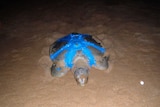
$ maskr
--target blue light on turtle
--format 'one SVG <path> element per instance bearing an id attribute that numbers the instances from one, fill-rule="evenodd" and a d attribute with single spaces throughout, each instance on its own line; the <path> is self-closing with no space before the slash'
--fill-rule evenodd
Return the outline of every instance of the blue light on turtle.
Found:
<path id="1" fill-rule="evenodd" d="M 67 51 L 64 56 L 64 60 L 66 67 L 72 68 L 74 64 L 73 65 L 73 60 L 76 55 L 78 51 L 81 51 L 84 56 L 88 59 L 88 62 L 90 67 L 97 64 L 96 63 L 94 56 L 88 47 L 90 46 L 91 47 L 95 48 L 102 53 L 104 53 L 106 51 L 105 48 L 102 47 L 94 43 L 90 42 L 84 39 L 89 36 L 91 35 L 83 34 L 76 33 L 72 33 L 64 37 L 57 40 L 57 42 L 67 42 L 67 44 L 65 45 L 57 51 L 54 53 L 50 55 L 51 60 L 57 59 L 56 58 L 61 52 L 66 51 Z"/>

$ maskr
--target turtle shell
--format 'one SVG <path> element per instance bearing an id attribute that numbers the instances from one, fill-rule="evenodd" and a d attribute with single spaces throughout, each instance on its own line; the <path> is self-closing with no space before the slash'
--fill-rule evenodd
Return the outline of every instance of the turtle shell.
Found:
<path id="1" fill-rule="evenodd" d="M 53 62 L 62 61 L 64 61 L 65 67 L 67 67 L 72 68 L 74 65 L 74 60 L 78 57 L 82 57 L 86 59 L 87 59 L 89 67 L 96 66 L 97 59 L 96 59 L 98 55 L 98 57 L 102 57 L 104 54 L 106 50 L 105 49 L 100 42 L 97 42 L 91 35 L 85 34 L 76 33 L 72 33 L 68 35 L 61 38 L 56 41 L 50 46 L 49 53 L 50 57 Z"/>

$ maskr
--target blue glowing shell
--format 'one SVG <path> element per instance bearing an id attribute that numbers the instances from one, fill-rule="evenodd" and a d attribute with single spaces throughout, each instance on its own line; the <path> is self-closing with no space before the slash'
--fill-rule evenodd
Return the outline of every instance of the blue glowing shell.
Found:
<path id="1" fill-rule="evenodd" d="M 88 61 L 88 64 L 91 68 L 91 66 L 96 65 L 96 61 L 94 55 L 90 49 L 89 47 L 95 48 L 97 50 L 101 53 L 104 54 L 106 50 L 105 51 L 105 47 L 104 49 L 101 44 L 94 40 L 91 35 L 85 34 L 76 33 L 72 33 L 59 39 L 52 44 L 50 48 L 50 59 L 53 61 L 57 59 L 57 57 L 58 57 L 63 54 L 63 59 L 65 63 L 65 66 L 71 68 L 72 68 L 74 64 L 73 61 L 76 56 L 76 55 L 80 50 L 82 53 Z"/>

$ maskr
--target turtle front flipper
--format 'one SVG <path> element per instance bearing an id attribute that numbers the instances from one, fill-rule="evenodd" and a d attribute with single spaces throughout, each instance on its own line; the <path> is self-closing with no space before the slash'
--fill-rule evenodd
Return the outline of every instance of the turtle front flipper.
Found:
<path id="1" fill-rule="evenodd" d="M 65 75 L 70 69 L 69 68 L 64 66 L 65 65 L 60 63 L 62 62 L 57 62 L 59 63 L 53 63 L 52 67 L 51 68 L 51 75 L 54 77 L 61 77 Z"/>
<path id="2" fill-rule="evenodd" d="M 94 67 L 97 69 L 102 70 L 106 70 L 109 66 L 108 62 L 109 58 L 109 56 L 104 56 L 106 57 L 97 57 L 96 60 L 96 65 Z"/>

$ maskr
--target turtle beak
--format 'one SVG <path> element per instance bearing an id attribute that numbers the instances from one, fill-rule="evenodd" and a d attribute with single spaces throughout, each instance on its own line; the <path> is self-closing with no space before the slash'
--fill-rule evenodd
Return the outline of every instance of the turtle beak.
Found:
<path id="1" fill-rule="evenodd" d="M 74 72 L 74 77 L 78 85 L 82 86 L 86 86 L 84 85 L 88 82 L 89 70 L 88 68 L 76 68 Z"/>

